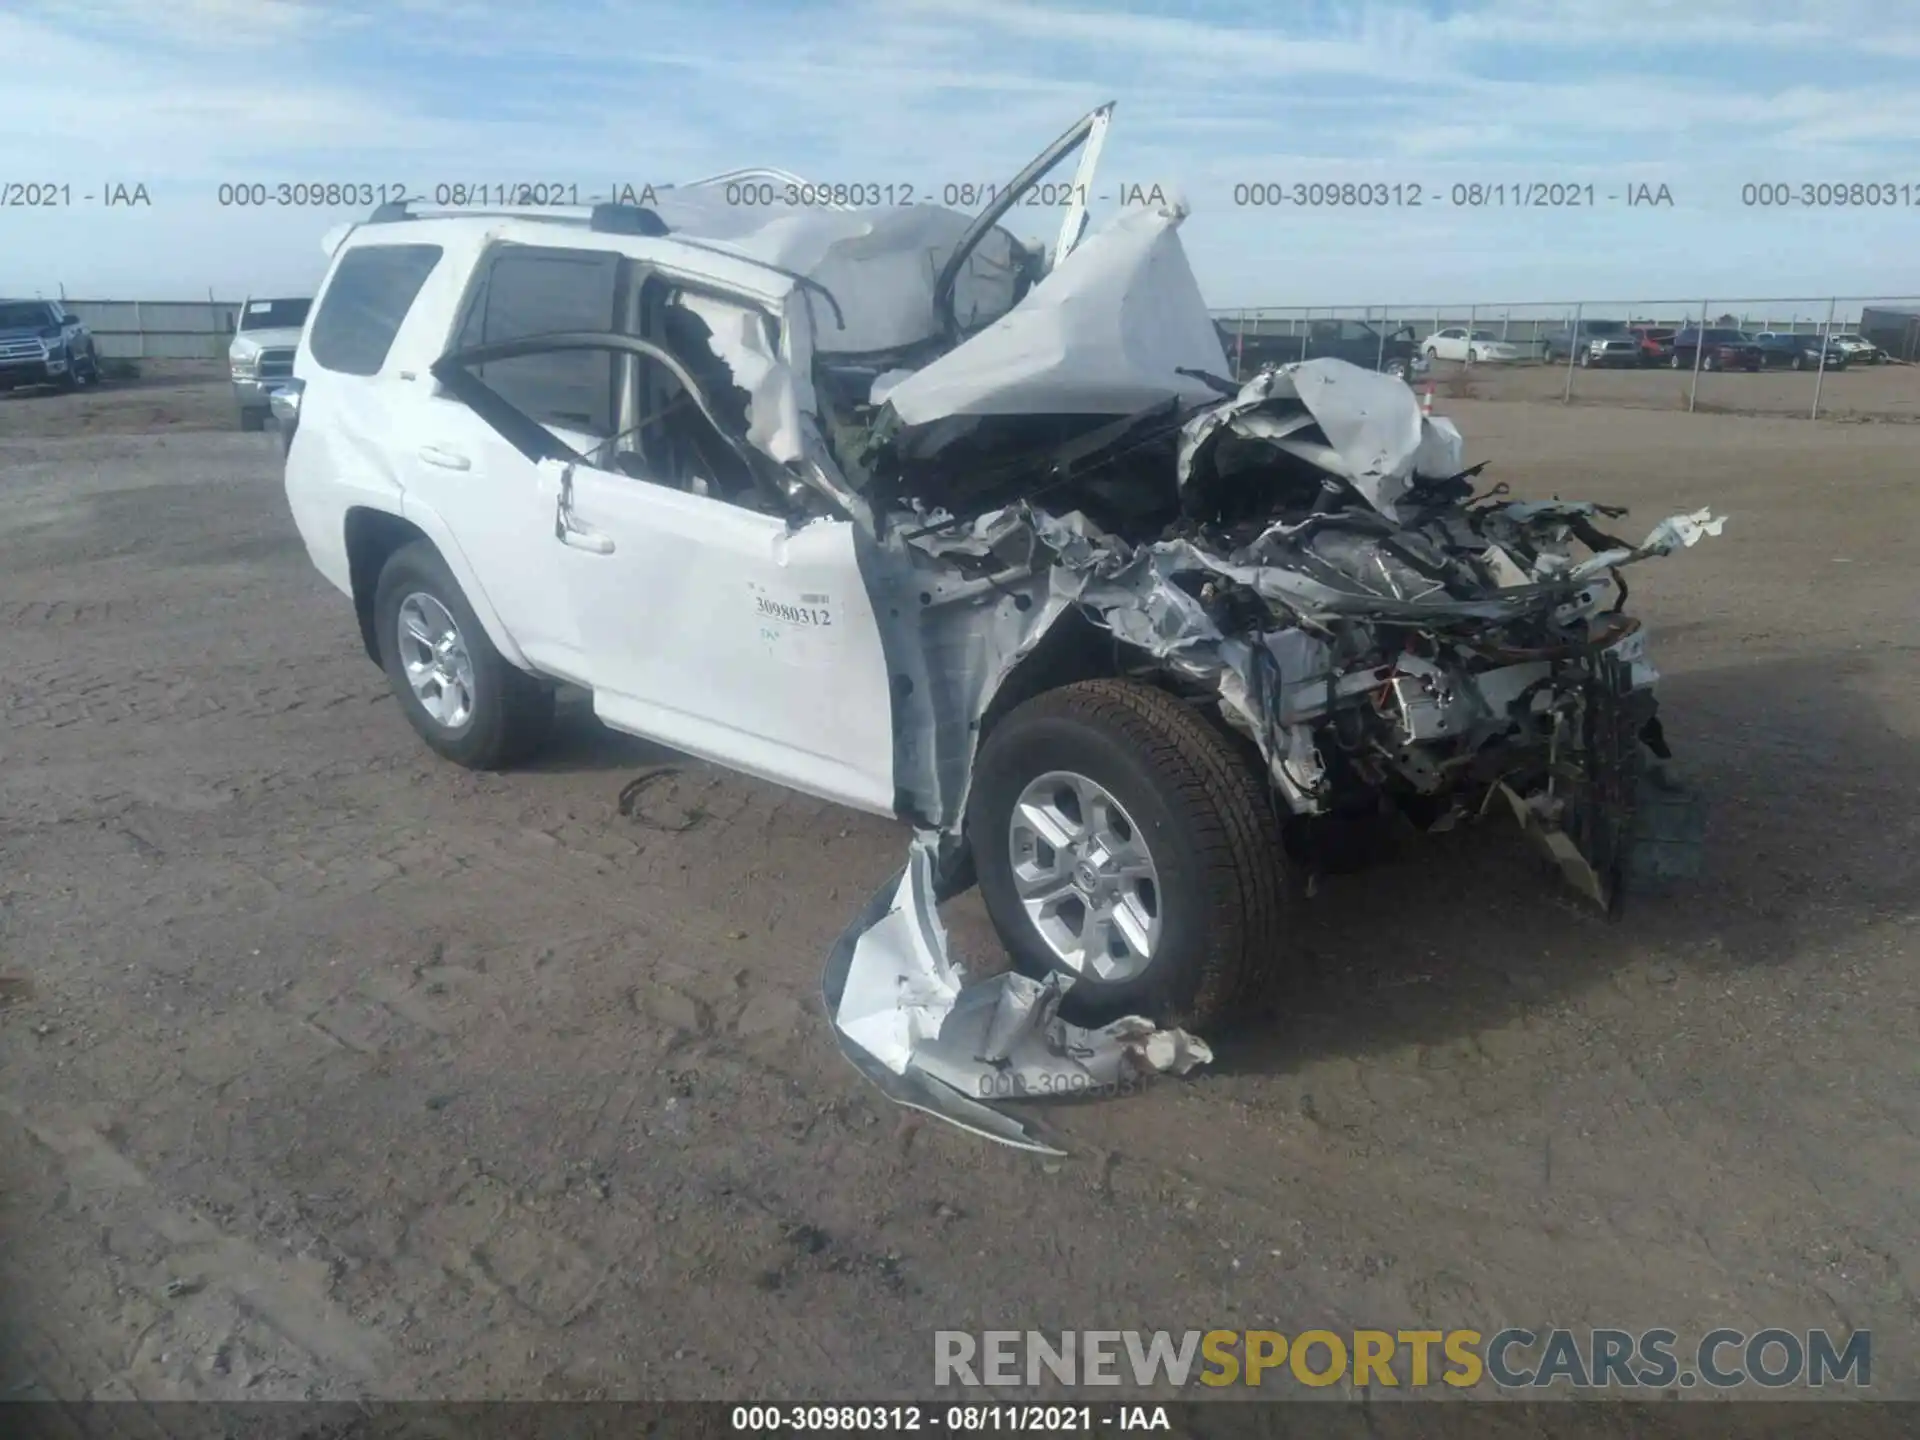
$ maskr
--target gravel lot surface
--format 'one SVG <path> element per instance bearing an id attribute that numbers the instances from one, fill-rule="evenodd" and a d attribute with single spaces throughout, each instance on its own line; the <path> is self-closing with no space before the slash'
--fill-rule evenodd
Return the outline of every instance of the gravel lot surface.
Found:
<path id="1" fill-rule="evenodd" d="M 1705 503 L 1732 515 L 1724 536 L 1631 576 L 1665 673 L 1668 735 L 1715 807 L 1707 878 L 1607 925 L 1562 895 L 1503 825 L 1431 839 L 1369 873 L 1332 880 L 1299 912 L 1292 978 L 1276 1011 L 1219 1041 L 1216 1067 L 1126 1098 L 1046 1111 L 1075 1153 L 1058 1163 L 1012 1153 L 889 1106 L 838 1057 L 817 994 L 827 946 L 903 857 L 901 828 L 687 763 L 622 816 L 621 788 L 668 757 L 573 713 L 557 752 L 527 771 L 482 778 L 440 763 L 415 739 L 359 645 L 348 605 L 312 572 L 285 510 L 275 436 L 235 434 L 221 387 L 156 379 L 76 397 L 22 395 L 0 401 L 0 1393 L 68 1397 L 886 1397 L 930 1392 L 935 1328 L 1476 1327 L 1873 1328 L 1875 1393 L 1920 1397 L 1920 1087 L 1913 920 L 1920 903 L 1920 726 L 1915 429 L 1442 399 L 1480 457 L 1520 493 L 1625 501 L 1633 528 Z M 951 907 L 962 950 L 989 968 L 998 958 L 971 895 Z M 1915 370 L 1829 384 L 1914 383 Z"/>

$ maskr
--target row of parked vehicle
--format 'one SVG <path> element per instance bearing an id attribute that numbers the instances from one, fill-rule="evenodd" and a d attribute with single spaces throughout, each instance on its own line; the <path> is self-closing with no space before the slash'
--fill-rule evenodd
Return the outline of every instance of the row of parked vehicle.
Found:
<path id="1" fill-rule="evenodd" d="M 99 383 L 100 363 L 91 332 L 82 320 L 59 301 L 0 299 L 0 391 L 46 385 L 69 390 Z"/>
<path id="2" fill-rule="evenodd" d="M 1435 330 L 1420 345 L 1426 360 L 1454 360 L 1475 363 L 1507 363 L 1536 359 L 1550 364 L 1572 362 L 1581 367 L 1637 367 L 1654 365 L 1703 370 L 1821 369 L 1835 370 L 1854 364 L 1878 364 L 1887 358 L 1877 346 L 1858 333 L 1822 335 L 1772 331 L 1749 332 L 1733 327 L 1676 327 L 1608 320 L 1589 320 L 1569 324 L 1529 342 L 1506 341 L 1490 330 L 1451 327 Z"/>

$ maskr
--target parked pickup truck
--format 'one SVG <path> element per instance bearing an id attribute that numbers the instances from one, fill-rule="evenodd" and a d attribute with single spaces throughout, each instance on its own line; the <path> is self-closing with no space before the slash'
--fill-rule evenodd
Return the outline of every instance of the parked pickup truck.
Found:
<path id="1" fill-rule="evenodd" d="M 1765 362 L 1764 351 L 1742 330 L 1710 326 L 1703 332 L 1695 327 L 1686 327 L 1675 334 L 1669 362 L 1671 369 L 1693 369 L 1698 355 L 1699 369 L 1761 371 Z"/>
<path id="2" fill-rule="evenodd" d="M 1548 363 L 1563 362 L 1571 355 L 1579 366 L 1638 366 L 1641 362 L 1641 343 L 1622 320 L 1585 320 L 1577 323 L 1565 325 L 1543 337 L 1543 360 Z"/>
<path id="3" fill-rule="evenodd" d="M 55 386 L 70 389 L 99 382 L 99 364 L 92 335 L 85 324 L 59 301 L 0 299 L 0 391 L 33 386 Z"/>
<path id="4" fill-rule="evenodd" d="M 1267 366 L 1331 357 L 1407 380 L 1430 369 L 1426 357 L 1418 353 L 1416 333 L 1411 324 L 1389 332 L 1366 321 L 1325 319 L 1309 321 L 1304 333 L 1286 334 L 1240 333 L 1226 323 L 1219 326 L 1222 342 L 1240 377 L 1249 377 Z"/>
<path id="5" fill-rule="evenodd" d="M 230 374 L 241 430 L 262 431 L 269 413 L 271 391 L 285 384 L 292 374 L 294 359 L 311 303 L 310 299 L 248 299 L 239 308 L 234 337 L 229 346 Z"/>

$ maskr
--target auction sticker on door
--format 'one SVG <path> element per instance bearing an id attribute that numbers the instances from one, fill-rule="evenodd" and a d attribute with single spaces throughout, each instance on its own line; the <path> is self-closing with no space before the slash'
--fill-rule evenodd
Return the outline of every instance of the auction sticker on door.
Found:
<path id="1" fill-rule="evenodd" d="M 823 662 L 841 649 L 844 629 L 838 597 L 823 591 L 802 591 L 771 587 L 753 579 L 746 582 L 750 617 L 769 656 L 788 664 L 802 666 Z"/>

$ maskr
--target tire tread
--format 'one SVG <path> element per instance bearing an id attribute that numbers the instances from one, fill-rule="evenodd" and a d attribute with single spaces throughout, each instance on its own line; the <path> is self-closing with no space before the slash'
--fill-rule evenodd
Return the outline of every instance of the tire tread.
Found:
<path id="1" fill-rule="evenodd" d="M 1184 814 L 1197 840 L 1199 868 L 1213 902 L 1208 931 L 1213 940 L 1202 963 L 1202 979 L 1185 1013 L 1155 1017 L 1168 1025 L 1214 1024 L 1263 995 L 1282 947 L 1284 914 L 1290 883 L 1273 802 L 1261 778 L 1222 734 L 1183 700 L 1149 684 L 1122 678 L 1081 681 L 1041 694 L 1019 708 L 1033 714 L 1088 720 L 1123 735 L 1162 781 Z"/>

